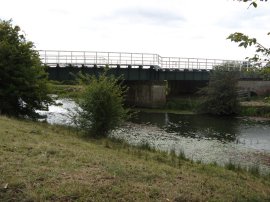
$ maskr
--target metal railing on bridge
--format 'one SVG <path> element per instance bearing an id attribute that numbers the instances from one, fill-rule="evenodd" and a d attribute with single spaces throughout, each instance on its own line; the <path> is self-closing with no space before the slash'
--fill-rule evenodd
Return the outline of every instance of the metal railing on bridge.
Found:
<path id="1" fill-rule="evenodd" d="M 43 64 L 53 67 L 60 66 L 60 67 L 73 66 L 83 66 L 87 67 L 96 66 L 103 66 L 108 65 L 111 67 L 141 67 L 146 68 L 151 67 L 169 69 L 177 69 L 200 70 L 209 70 L 213 69 L 213 67 L 226 64 L 232 67 L 243 67 L 247 68 L 252 67 L 248 61 L 225 60 L 219 59 L 190 58 L 170 57 L 162 57 L 158 54 L 142 53 L 113 52 L 106 52 L 84 51 L 67 51 L 45 50 L 38 50 Z"/>

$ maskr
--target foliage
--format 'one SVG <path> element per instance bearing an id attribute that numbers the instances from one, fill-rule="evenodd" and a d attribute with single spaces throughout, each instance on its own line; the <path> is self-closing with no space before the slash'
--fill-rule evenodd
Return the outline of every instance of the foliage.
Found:
<path id="1" fill-rule="evenodd" d="M 249 46 L 255 46 L 256 50 L 256 54 L 251 58 L 250 59 L 249 57 L 250 61 L 257 62 L 262 60 L 268 62 L 270 61 L 270 48 L 267 48 L 258 42 L 256 38 L 252 38 L 242 33 L 236 32 L 230 35 L 229 35 L 227 39 L 229 39 L 234 42 L 239 43 L 239 47 L 243 47 L 246 48 Z M 259 56 L 260 53 L 264 58 L 260 58 L 260 54 Z M 270 32 L 267 34 L 270 35 Z"/>
<path id="2" fill-rule="evenodd" d="M 257 0 L 237 0 L 239 1 L 248 2 L 252 1 L 251 2 L 249 6 L 252 6 L 256 8 L 258 5 L 257 4 Z M 259 0 L 262 2 L 267 2 L 267 0 Z"/>
<path id="3" fill-rule="evenodd" d="M 239 102 L 237 98 L 237 84 L 239 75 L 239 71 L 228 71 L 222 66 L 217 68 L 210 73 L 210 78 L 208 86 L 201 89 L 199 93 L 202 95 L 202 100 L 203 100 L 198 109 L 199 113 L 204 113 L 216 115 L 233 115 L 238 113 L 239 109 Z"/>
<path id="4" fill-rule="evenodd" d="M 258 42 L 256 38 L 253 38 L 248 36 L 244 34 L 239 32 L 235 32 L 235 33 L 229 35 L 227 39 L 229 39 L 234 42 L 239 43 L 239 47 L 243 47 L 246 48 L 249 46 L 255 46 L 256 50 L 256 54 L 252 57 L 251 58 L 247 57 L 248 60 L 254 63 L 252 64 L 259 67 L 263 67 L 261 70 L 261 76 L 262 74 L 264 80 L 269 80 L 270 78 L 269 61 L 270 63 L 270 48 L 265 47 L 265 46 Z M 257 6 L 256 0 L 252 0 L 250 4 L 250 6 L 252 6 L 256 8 Z M 238 1 L 248 2 L 251 0 L 240 0 Z M 262 1 L 267 2 L 267 0 L 259 0 Z M 262 63 L 262 62 L 266 63 L 264 66 Z M 270 32 L 267 34 L 270 35 Z"/>
<path id="5" fill-rule="evenodd" d="M 34 50 L 34 46 L 32 42 L 26 40 L 25 36 L 21 32 L 19 26 L 13 26 L 11 21 L 4 21 L 0 20 L 0 114 L 3 114 L 15 116 L 27 116 L 32 118 L 36 117 L 35 109 L 44 109 L 45 107 L 51 100 L 48 95 L 47 78 L 47 74 L 46 74 L 39 58 L 38 52 Z"/>
<path id="6" fill-rule="evenodd" d="M 270 107 L 268 106 L 257 106 L 259 107 L 251 106 L 242 106 L 241 109 L 241 115 L 244 116 L 251 116 L 264 117 L 268 117 L 266 118 L 270 117 Z"/>
<path id="7" fill-rule="evenodd" d="M 106 71 L 98 77 L 88 76 L 80 74 L 81 84 L 86 85 L 82 96 L 78 103 L 82 110 L 78 111 L 77 121 L 77 125 L 82 129 L 89 135 L 96 136 L 107 136 L 108 132 L 120 125 L 128 116 L 129 110 L 124 108 L 124 96 L 127 90 L 127 88 L 122 85 L 117 78 L 112 77 L 106 75 L 107 71 Z"/>
<path id="8" fill-rule="evenodd" d="M 174 98 L 168 99 L 168 100 L 165 107 L 167 109 L 181 110 L 185 110 L 194 111 L 197 107 L 199 102 L 198 101 L 196 98 L 196 97 L 183 97 L 179 98 Z"/>
<path id="9" fill-rule="evenodd" d="M 75 100 L 75 99 L 79 98 L 83 90 L 83 86 L 79 85 L 69 85 L 53 83 L 56 81 L 52 82 L 51 80 L 49 83 L 50 90 L 51 88 L 51 93 L 56 95 L 61 98 L 70 98 Z"/>
<path id="10" fill-rule="evenodd" d="M 265 80 L 270 80 L 270 66 L 267 65 L 267 66 L 262 69 L 261 69 L 260 73 L 262 76 L 264 81 Z"/>

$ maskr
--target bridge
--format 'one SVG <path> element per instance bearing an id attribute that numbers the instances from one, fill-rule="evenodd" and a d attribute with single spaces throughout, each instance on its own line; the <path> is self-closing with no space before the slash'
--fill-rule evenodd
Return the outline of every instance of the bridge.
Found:
<path id="1" fill-rule="evenodd" d="M 226 64 L 235 67 L 250 67 L 251 65 L 248 61 L 227 60 L 217 59 L 195 58 L 168 57 L 163 57 L 157 54 L 147 53 L 138 53 L 116 52 L 106 52 L 84 51 L 66 51 L 44 50 L 39 50 L 40 55 L 43 63 L 51 67 L 65 67 L 69 66 L 78 67 L 101 67 L 107 65 L 111 67 L 119 67 L 130 68 L 132 67 L 149 68 L 153 67 L 158 69 L 169 70 L 175 69 L 180 70 L 209 70 L 213 69 L 213 67 Z"/>
<path id="2" fill-rule="evenodd" d="M 197 58 L 163 57 L 157 54 L 145 53 L 110 52 L 82 51 L 70 51 L 48 50 L 39 50 L 40 57 L 43 64 L 49 67 L 47 70 L 49 74 L 49 79 L 61 81 L 74 80 L 74 74 L 80 72 L 95 75 L 100 74 L 105 66 L 109 67 L 108 73 L 117 76 L 122 76 L 129 88 L 129 92 L 128 99 L 133 105 L 151 107 L 155 107 L 162 106 L 166 100 L 166 89 L 167 87 L 171 90 L 169 96 L 175 96 L 182 94 L 193 93 L 202 87 L 206 85 L 209 79 L 209 72 L 217 66 L 226 66 L 228 69 L 247 70 L 253 66 L 247 61 Z M 251 77 L 243 72 L 241 77 L 245 79 Z"/>
<path id="3" fill-rule="evenodd" d="M 167 57 L 162 57 L 158 54 L 144 53 L 111 52 L 80 51 L 65 51 L 41 50 L 39 52 L 42 62 L 46 65 L 50 67 L 49 72 L 50 79 L 62 80 L 71 80 L 72 78 L 70 72 L 74 74 L 78 73 L 80 71 L 90 74 L 98 75 L 102 71 L 102 67 L 109 66 L 110 68 L 110 73 L 117 76 L 122 75 L 126 81 L 143 81 L 147 80 L 156 81 L 161 81 L 165 80 L 170 81 L 182 81 L 186 80 L 209 81 L 209 73 L 214 67 L 222 65 L 231 68 L 238 68 L 241 72 L 241 69 L 249 69 L 252 65 L 247 61 L 227 60 L 217 59 L 195 58 Z M 243 74 L 244 79 L 247 75 Z"/>

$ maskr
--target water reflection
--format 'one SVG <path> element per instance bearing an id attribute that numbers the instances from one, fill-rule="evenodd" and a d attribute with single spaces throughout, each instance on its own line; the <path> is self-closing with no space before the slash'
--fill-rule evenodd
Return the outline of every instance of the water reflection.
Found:
<path id="1" fill-rule="evenodd" d="M 74 101 L 70 99 L 58 99 L 60 100 L 56 100 L 56 105 L 53 105 L 49 106 L 48 111 L 44 111 L 38 110 L 36 111 L 42 116 L 44 116 L 46 121 L 51 124 L 65 125 L 69 125 L 73 126 L 74 125 L 73 120 L 73 118 L 72 118 L 78 109 L 78 107 Z M 44 119 L 41 119 L 41 121 L 44 121 Z"/>
<path id="2" fill-rule="evenodd" d="M 224 142 L 232 142 L 237 140 L 237 136 L 239 133 L 239 119 L 230 117 L 225 118 L 221 118 L 209 116 L 191 115 L 184 115 L 164 113 L 151 113 L 139 112 L 135 118 L 131 121 L 139 124 L 143 124 L 150 123 L 162 128 L 169 133 L 175 133 L 180 136 L 201 139 L 215 139 Z"/>

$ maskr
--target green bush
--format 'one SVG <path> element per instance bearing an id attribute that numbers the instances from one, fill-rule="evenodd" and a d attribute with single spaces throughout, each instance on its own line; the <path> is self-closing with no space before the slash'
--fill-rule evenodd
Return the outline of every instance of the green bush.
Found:
<path id="1" fill-rule="evenodd" d="M 87 135 L 95 136 L 98 137 L 103 136 L 107 136 L 108 132 L 114 129 L 122 123 L 128 116 L 129 110 L 124 108 L 124 96 L 127 90 L 121 83 L 119 85 L 119 80 L 113 77 L 106 76 L 106 72 L 97 77 L 84 76 L 80 75 L 82 83 L 86 86 L 81 98 L 80 98 L 78 103 L 81 109 L 78 113 L 77 119 L 77 125 L 86 132 Z"/>
<path id="2" fill-rule="evenodd" d="M 12 116 L 27 116 L 35 119 L 38 114 L 34 110 L 46 108 L 46 104 L 50 103 L 51 99 L 48 95 L 47 76 L 41 63 L 38 52 L 34 50 L 34 46 L 32 42 L 26 40 L 25 37 L 18 26 L 13 26 L 10 21 L 4 21 L 0 20 L 0 114 L 4 114 Z"/>
<path id="3" fill-rule="evenodd" d="M 197 107 L 199 102 L 197 97 L 191 97 L 193 98 L 187 97 L 189 98 L 177 98 L 169 99 L 166 104 L 165 108 L 167 109 L 182 110 L 186 110 L 195 111 Z"/>
<path id="4" fill-rule="evenodd" d="M 224 66 L 220 66 L 215 68 L 210 74 L 210 78 L 208 86 L 205 87 L 199 92 L 202 96 L 202 102 L 198 108 L 199 113 L 205 113 L 215 115 L 233 115 L 239 113 L 240 106 L 238 98 L 237 87 L 238 80 L 239 76 L 239 72 L 233 69 L 229 69 L 225 64 Z"/>
<path id="5" fill-rule="evenodd" d="M 241 115 L 244 116 L 255 116 L 266 117 L 270 117 L 270 107 L 268 106 L 261 106 L 257 107 L 251 106 L 242 106 L 241 109 Z"/>

